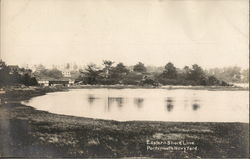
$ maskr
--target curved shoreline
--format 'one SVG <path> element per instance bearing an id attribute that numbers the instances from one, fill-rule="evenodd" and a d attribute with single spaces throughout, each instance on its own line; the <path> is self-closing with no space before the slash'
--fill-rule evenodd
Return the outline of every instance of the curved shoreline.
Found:
<path id="1" fill-rule="evenodd" d="M 217 91 L 215 90 L 222 91 L 249 91 L 249 88 L 240 87 L 232 86 L 191 86 L 173 85 L 168 85 L 155 87 L 153 86 L 144 86 L 126 85 L 80 85 L 76 86 L 68 87 L 71 89 L 97 89 L 101 88 L 114 89 L 185 89 L 202 90 L 206 90 Z"/>
<path id="2" fill-rule="evenodd" d="M 249 157 L 249 152 L 248 137 L 249 125 L 245 123 L 220 123 L 206 122 L 202 123 L 190 122 L 169 122 L 147 121 L 135 121 L 121 122 L 109 120 L 94 119 L 88 118 L 53 114 L 45 111 L 36 110 L 35 108 L 20 104 L 20 100 L 42 95 L 49 92 L 58 91 L 65 91 L 68 89 L 48 90 L 43 90 L 37 89 L 33 95 L 31 90 L 25 93 L 25 90 L 19 92 L 23 98 L 14 98 L 17 94 L 10 96 L 8 103 L 0 104 L 0 121 L 1 125 L 0 130 L 0 138 L 4 141 L 0 146 L 0 156 L 22 157 L 141 157 L 155 157 L 180 158 L 189 157 L 193 158 L 202 157 Z M 185 152 L 180 150 L 176 151 L 148 149 L 146 148 L 152 148 L 151 140 L 154 143 L 160 142 L 162 143 L 178 141 L 183 142 L 185 141 L 194 142 L 199 149 Z M 162 148 L 162 145 L 157 146 Z"/>

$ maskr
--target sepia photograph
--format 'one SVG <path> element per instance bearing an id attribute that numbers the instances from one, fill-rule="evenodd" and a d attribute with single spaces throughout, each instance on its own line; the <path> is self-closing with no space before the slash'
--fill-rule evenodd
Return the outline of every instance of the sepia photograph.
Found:
<path id="1" fill-rule="evenodd" d="M 249 158 L 249 0 L 244 0 L 0 0 L 0 158 L 172 158 Z"/>

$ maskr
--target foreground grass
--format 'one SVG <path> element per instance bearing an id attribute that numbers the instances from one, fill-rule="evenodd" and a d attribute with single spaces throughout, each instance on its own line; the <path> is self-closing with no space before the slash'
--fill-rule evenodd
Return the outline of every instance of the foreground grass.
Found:
<path id="1" fill-rule="evenodd" d="M 0 105 L 0 156 L 11 157 L 75 157 L 140 157 L 138 156 L 151 157 L 182 158 L 217 157 L 232 157 L 236 158 L 249 156 L 249 151 L 248 138 L 249 128 L 248 124 L 238 123 L 195 123 L 189 122 L 185 123 L 179 122 L 153 122 L 139 121 L 121 122 L 105 120 L 97 120 L 93 119 L 53 114 L 45 111 L 38 111 L 31 107 L 23 105 L 17 100 L 15 100 L 14 94 L 7 103 Z M 148 147 L 168 147 L 167 142 L 179 142 L 184 141 L 193 142 L 197 149 L 184 151 L 182 150 L 159 150 L 148 149 Z M 22 91 L 22 95 L 26 99 L 30 96 L 34 96 L 30 90 L 26 94 Z M 36 89 L 37 95 L 39 95 L 39 91 Z M 156 144 L 161 142 L 166 144 Z M 177 147 L 183 147 L 178 144 Z"/>

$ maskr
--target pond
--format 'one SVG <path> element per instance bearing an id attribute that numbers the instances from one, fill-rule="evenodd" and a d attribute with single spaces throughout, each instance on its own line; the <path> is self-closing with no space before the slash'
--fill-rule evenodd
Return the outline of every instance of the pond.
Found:
<path id="1" fill-rule="evenodd" d="M 52 113 L 84 117 L 122 121 L 142 120 L 155 121 L 171 121 L 194 122 L 242 122 L 249 123 L 249 91 L 215 91 L 203 90 L 181 89 L 170 89 L 172 90 L 164 89 L 105 89 L 73 89 L 67 92 L 59 92 L 49 93 L 43 96 L 35 97 L 22 103 L 31 106 L 39 110 L 44 110 Z"/>

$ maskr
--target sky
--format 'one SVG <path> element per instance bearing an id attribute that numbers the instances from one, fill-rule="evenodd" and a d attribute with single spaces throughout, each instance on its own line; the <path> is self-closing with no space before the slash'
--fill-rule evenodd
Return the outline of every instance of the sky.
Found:
<path id="1" fill-rule="evenodd" d="M 133 65 L 140 61 L 148 65 L 163 66 L 169 62 L 173 62 L 176 67 L 182 67 L 196 63 L 206 68 L 233 66 L 239 66 L 245 68 L 249 67 L 249 0 L 1 0 L 1 58 L 9 64 L 16 64 L 20 65 L 27 64 L 32 65 L 36 64 L 53 65 L 59 65 L 68 62 L 73 62 L 84 65 L 91 63 L 101 64 L 102 61 L 106 59 L 118 62 L 122 62 L 127 65 Z"/>

